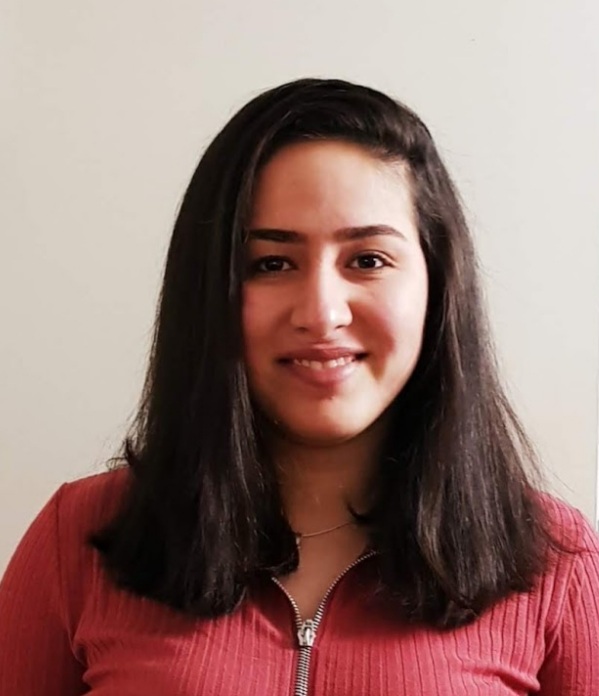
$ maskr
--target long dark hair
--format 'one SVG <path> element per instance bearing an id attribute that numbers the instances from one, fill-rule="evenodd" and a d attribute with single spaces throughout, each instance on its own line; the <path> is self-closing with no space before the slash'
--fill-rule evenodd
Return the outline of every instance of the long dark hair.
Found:
<path id="1" fill-rule="evenodd" d="M 409 172 L 429 277 L 429 301 L 422 352 L 414 373 L 393 406 L 393 417 L 380 470 L 384 485 L 370 517 L 384 585 L 400 599 L 407 618 L 446 628 L 470 622 L 491 604 L 513 592 L 530 590 L 545 561 L 549 529 L 534 483 L 537 471 L 533 450 L 499 383 L 479 288 L 476 257 L 459 198 L 426 126 L 411 110 L 378 91 L 339 80 L 303 79 L 270 90 L 254 98 L 231 119 L 204 153 L 182 201 L 168 253 L 149 367 L 139 413 L 125 445 L 124 459 L 131 468 L 133 483 L 118 517 L 92 539 L 118 583 L 137 593 L 157 599 L 193 615 L 215 617 L 235 609 L 249 586 L 263 575 L 289 572 L 297 567 L 298 555 L 292 532 L 284 516 L 274 468 L 261 442 L 259 423 L 252 407 L 243 359 L 241 329 L 244 235 L 257 171 L 283 145 L 307 139 L 338 139 L 358 144 L 383 160 L 404 162 Z"/>

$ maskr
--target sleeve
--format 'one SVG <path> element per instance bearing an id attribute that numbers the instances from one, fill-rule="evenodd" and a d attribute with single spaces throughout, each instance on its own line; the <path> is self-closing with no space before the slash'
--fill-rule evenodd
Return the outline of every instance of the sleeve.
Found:
<path id="1" fill-rule="evenodd" d="M 582 519 L 582 549 L 575 557 L 557 631 L 548 647 L 544 663 L 539 674 L 541 696 L 599 696 L 599 539 L 586 521 Z"/>
<path id="2" fill-rule="evenodd" d="M 0 585 L 0 696 L 77 696 L 87 691 L 82 678 L 83 667 L 73 654 L 61 589 L 61 574 L 58 532 L 58 507 L 61 491 L 59 490 L 41 511 L 26 533 L 10 562 Z"/>

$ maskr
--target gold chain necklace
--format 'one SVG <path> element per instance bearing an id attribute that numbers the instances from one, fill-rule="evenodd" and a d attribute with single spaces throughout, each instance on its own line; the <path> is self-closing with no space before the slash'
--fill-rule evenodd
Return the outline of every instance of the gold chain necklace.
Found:
<path id="1" fill-rule="evenodd" d="M 355 520 L 351 520 L 329 528 L 315 532 L 309 533 L 300 533 L 296 532 L 294 533 L 296 541 L 297 547 L 300 548 L 301 542 L 304 539 L 324 535 L 328 533 L 332 532 L 350 525 L 354 524 Z"/>

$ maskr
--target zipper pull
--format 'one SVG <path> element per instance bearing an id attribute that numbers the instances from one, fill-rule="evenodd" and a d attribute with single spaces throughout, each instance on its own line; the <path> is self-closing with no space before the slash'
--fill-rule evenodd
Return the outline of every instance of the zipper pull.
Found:
<path id="1" fill-rule="evenodd" d="M 316 635 L 316 626 L 314 621 L 310 620 L 305 620 L 300 626 L 297 633 L 300 647 L 312 647 L 314 643 Z"/>

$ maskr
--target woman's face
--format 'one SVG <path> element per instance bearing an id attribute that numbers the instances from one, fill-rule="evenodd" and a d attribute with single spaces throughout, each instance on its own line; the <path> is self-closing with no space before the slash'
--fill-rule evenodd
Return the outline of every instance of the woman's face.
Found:
<path id="1" fill-rule="evenodd" d="M 243 296 L 243 325 L 246 363 L 253 397 L 267 417 L 288 437 L 303 443 L 328 444 L 347 441 L 365 431 L 381 417 L 405 384 L 414 369 L 421 347 L 427 302 L 427 271 L 417 229 L 410 188 L 403 165 L 382 162 L 360 146 L 343 142 L 327 141 L 288 145 L 274 155 L 259 174 L 247 242 L 247 271 Z"/>

